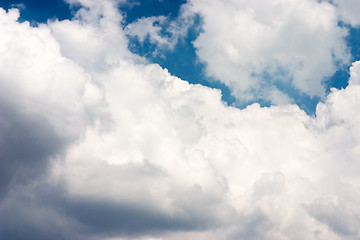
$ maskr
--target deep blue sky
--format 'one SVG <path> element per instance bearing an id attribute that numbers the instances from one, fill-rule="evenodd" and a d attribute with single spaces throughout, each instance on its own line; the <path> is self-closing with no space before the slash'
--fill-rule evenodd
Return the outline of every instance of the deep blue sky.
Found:
<path id="1" fill-rule="evenodd" d="M 22 21 L 26 20 L 32 23 L 39 22 L 46 22 L 48 19 L 57 18 L 60 20 L 71 18 L 72 13 L 70 9 L 69 10 L 69 5 L 62 0 L 0 0 L 0 7 L 7 9 L 14 7 L 19 4 L 24 4 L 25 8 L 21 10 L 21 15 L 20 20 Z"/>
<path id="2" fill-rule="evenodd" d="M 195 50 L 191 42 L 195 40 L 201 30 L 201 20 L 199 17 L 184 40 L 178 42 L 174 50 L 164 50 L 163 56 L 154 56 L 152 53 L 156 46 L 147 41 L 143 43 L 139 43 L 136 38 L 130 39 L 129 46 L 131 51 L 145 57 L 150 61 L 159 64 L 163 67 L 168 69 L 170 73 L 190 82 L 191 83 L 197 83 L 222 90 L 224 101 L 231 105 L 235 105 L 235 99 L 231 96 L 230 91 L 225 85 L 214 79 L 207 77 L 204 73 L 204 65 L 198 61 Z M 33 26 L 40 22 L 46 22 L 47 20 L 56 18 L 60 20 L 71 18 L 75 9 L 69 9 L 69 5 L 62 0 L 0 0 L 0 6 L 7 9 L 22 3 L 24 7 L 21 11 L 21 16 L 20 21 L 28 20 Z M 130 23 L 139 18 L 144 17 L 165 15 L 172 19 L 177 17 L 181 5 L 187 1 L 183 0 L 166 0 L 162 1 L 156 0 L 149 0 L 145 1 L 140 1 L 141 4 L 130 6 L 131 5 L 120 6 L 120 10 L 124 13 L 125 19 L 125 24 Z M 281 90 L 285 90 L 290 96 L 294 98 L 296 103 L 309 114 L 314 114 L 319 98 L 311 98 L 293 89 L 284 89 L 283 86 L 276 86 Z M 333 87 L 340 89 L 347 86 L 349 75 L 349 66 L 345 66 L 336 72 L 333 77 L 325 81 L 327 92 Z M 350 46 L 354 61 L 360 59 L 360 30 L 347 26 L 349 30 L 349 35 L 346 43 Z M 269 103 L 261 100 L 258 100 L 262 106 L 269 106 Z M 239 103 L 237 107 L 245 107 L 248 103 Z"/>

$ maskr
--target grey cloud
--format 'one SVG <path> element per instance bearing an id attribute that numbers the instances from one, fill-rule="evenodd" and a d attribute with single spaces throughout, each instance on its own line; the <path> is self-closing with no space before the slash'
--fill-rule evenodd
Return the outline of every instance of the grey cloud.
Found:
<path id="1" fill-rule="evenodd" d="M 341 236 L 357 236 L 358 232 L 358 227 L 360 223 L 360 218 L 354 214 L 348 205 L 350 201 L 344 201 L 341 197 L 335 196 L 324 196 L 324 197 L 316 199 L 308 206 L 306 208 L 311 216 L 312 216 L 317 220 L 327 225 L 330 229 L 336 233 Z"/>
<path id="2" fill-rule="evenodd" d="M 18 185 L 12 188 L 6 198 L 1 201 L 0 210 L 2 214 L 0 218 L 0 239 L 28 239 L 32 240 L 61 239 L 68 239 L 81 240 L 86 238 L 81 237 L 81 231 L 83 228 L 80 224 L 63 214 L 59 201 L 63 196 L 63 192 L 57 186 L 48 185 L 44 183 L 44 176 L 27 185 Z"/>
<path id="3" fill-rule="evenodd" d="M 64 148 L 66 141 L 58 136 L 55 132 L 53 128 L 44 117 L 38 114 L 31 114 L 20 111 L 6 102 L 4 99 L 0 99 L 0 187 L 0 196 L 2 196 L 14 185 L 21 183 L 26 183 L 31 180 L 46 172 L 50 157 L 60 153 Z"/>
<path id="4" fill-rule="evenodd" d="M 274 225 L 266 215 L 260 210 L 256 210 L 251 213 L 251 214 L 243 216 L 241 220 L 241 221 L 238 222 L 238 226 L 236 231 L 230 235 L 230 238 L 235 240 L 236 239 L 247 239 L 251 240 L 260 239 L 265 239 L 267 231 L 269 231 Z"/>
<path id="5" fill-rule="evenodd" d="M 155 209 L 154 211 L 144 206 L 139 206 L 128 204 L 112 204 L 106 201 L 102 202 L 82 199 L 83 200 L 68 202 L 66 208 L 68 215 L 72 217 L 86 226 L 91 234 L 99 235 L 145 235 L 150 233 L 154 234 L 158 234 L 164 231 L 181 231 L 205 229 L 210 226 L 207 222 L 196 221 L 196 219 L 188 218 L 182 219 L 175 216 L 160 213 Z"/>
<path id="6" fill-rule="evenodd" d="M 101 239 L 109 237 L 122 236 L 132 236 L 157 235 L 171 231 L 192 231 L 218 227 L 214 219 L 207 218 L 206 214 L 197 212 L 192 213 L 190 212 L 194 207 L 190 208 L 185 215 L 171 214 L 159 211 L 158 206 L 148 206 L 147 199 L 139 199 L 138 203 L 111 201 L 104 199 L 78 198 L 72 197 L 66 193 L 66 188 L 61 185 L 46 184 L 46 178 L 43 177 L 38 179 L 31 184 L 25 185 L 16 185 L 1 203 L 0 208 L 2 215 L 0 219 L 0 237 L 3 239 L 73 239 Z M 194 199 L 188 199 L 188 205 L 192 203 Z"/>

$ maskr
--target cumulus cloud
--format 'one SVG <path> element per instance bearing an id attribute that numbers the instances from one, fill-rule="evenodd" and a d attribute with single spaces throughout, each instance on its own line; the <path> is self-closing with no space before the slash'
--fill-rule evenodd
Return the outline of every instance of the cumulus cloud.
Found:
<path id="1" fill-rule="evenodd" d="M 284 87 L 297 90 L 311 97 L 317 96 L 324 97 L 325 90 L 322 83 L 334 74 L 340 64 L 349 64 L 350 56 L 344 40 L 347 34 L 347 30 L 338 26 L 337 9 L 329 3 L 312 0 L 272 1 L 268 0 L 246 1 L 214 1 L 190 0 L 185 9 L 200 15 L 203 20 L 203 31 L 195 41 L 194 45 L 198 56 L 206 65 L 206 73 L 210 76 L 221 81 L 231 88 L 235 97 L 242 102 L 247 102 L 261 99 L 275 103 L 279 102 L 271 93 L 274 88 L 278 91 L 283 91 Z M 281 85 L 282 89 L 276 89 Z"/>
<path id="2" fill-rule="evenodd" d="M 221 91 L 198 85 L 194 85 L 173 76 L 156 64 L 150 64 L 128 51 L 120 13 L 116 11 L 116 2 L 105 1 L 99 7 L 97 1 L 81 0 L 84 6 L 73 20 L 55 21 L 36 27 L 16 21 L 19 15 L 17 10 L 0 11 L 0 36 L 0 62 L 0 133 L 1 181 L 0 218 L 0 237 L 6 239 L 59 239 L 303 239 L 359 239 L 360 191 L 359 187 L 360 131 L 360 62 L 355 62 L 352 67 L 349 86 L 341 90 L 334 89 L 317 108 L 315 117 L 309 116 L 296 105 L 286 104 L 264 108 L 255 103 L 242 110 L 228 106 L 221 101 Z M 314 78 L 334 68 L 333 60 L 322 59 Z M 333 34 L 343 32 L 330 21 L 328 30 Z M 332 13 L 332 6 L 312 4 L 312 8 L 324 8 Z M 287 96 L 280 96 L 273 90 L 280 102 Z M 310 2 L 306 1 L 303 6 L 305 10 Z M 314 27 L 322 34 L 321 26 Z M 328 21 L 326 15 L 322 26 Z M 304 64 L 309 58 L 303 56 Z"/>
<path id="3" fill-rule="evenodd" d="M 2 91 L 0 105 L 1 112 L 0 119 L 1 126 L 0 130 L 1 136 L 1 161 L 4 166 L 2 169 L 2 193 L 7 186 L 3 186 L 15 179 L 28 179 L 27 175 L 34 175 L 47 164 L 43 162 L 52 155 L 60 153 L 60 149 L 69 141 L 76 139 L 84 129 L 84 123 L 91 121 L 87 116 L 86 104 L 82 101 L 81 93 L 85 90 L 85 85 L 90 85 L 90 79 L 78 65 L 61 56 L 58 44 L 51 34 L 49 28 L 43 25 L 37 28 L 31 28 L 27 22 L 19 24 L 15 21 L 19 15 L 18 11 L 12 9 L 7 13 L 1 9 L 0 21 L 2 26 L 0 32 L 2 36 L 0 48 L 1 57 L 0 62 L 0 87 Z"/>
<path id="4" fill-rule="evenodd" d="M 352 25 L 356 27 L 359 26 L 360 22 L 360 18 L 358 13 L 360 10 L 360 5 L 359 1 L 355 0 L 331 0 L 330 2 L 337 6 L 341 20 Z"/>

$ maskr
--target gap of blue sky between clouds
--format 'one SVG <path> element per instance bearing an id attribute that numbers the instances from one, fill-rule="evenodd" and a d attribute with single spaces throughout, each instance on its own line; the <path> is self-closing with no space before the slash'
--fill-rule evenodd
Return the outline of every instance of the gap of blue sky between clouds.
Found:
<path id="1" fill-rule="evenodd" d="M 202 30 L 201 25 L 201 18 L 197 17 L 185 36 L 177 42 L 173 49 L 162 49 L 160 54 L 153 54 L 158 51 L 156 43 L 151 42 L 148 38 L 141 42 L 135 37 L 129 36 L 129 50 L 136 54 L 145 57 L 150 62 L 159 64 L 162 67 L 167 69 L 173 75 L 194 84 L 199 84 L 213 88 L 221 89 L 222 93 L 222 100 L 228 104 L 241 109 L 254 102 L 240 102 L 231 94 L 231 90 L 225 84 L 214 78 L 205 74 L 205 64 L 198 59 L 193 42 Z M 65 1 L 61 0 L 52 1 L 42 0 L 4 0 L 0 2 L 0 7 L 6 9 L 17 8 L 21 11 L 19 21 L 29 21 L 31 25 L 35 26 L 39 23 L 44 23 L 49 20 L 57 20 L 71 19 L 76 11 L 76 6 L 71 7 Z M 182 4 L 186 3 L 186 0 L 165 1 L 151 0 L 146 1 L 140 1 L 135 4 L 130 4 L 120 5 L 119 10 L 123 13 L 124 19 L 124 27 L 140 18 L 156 16 L 167 16 L 169 21 L 174 21 L 178 17 L 180 8 Z M 298 106 L 310 115 L 315 114 L 317 104 L 322 100 L 319 96 L 311 97 L 285 84 L 277 83 L 276 87 L 290 96 Z M 332 88 L 340 89 L 345 88 L 348 84 L 350 63 L 349 65 L 339 65 L 337 71 L 332 77 L 323 80 L 327 95 Z M 360 28 L 356 28 L 339 22 L 339 26 L 344 26 L 348 29 L 349 33 L 345 40 L 347 45 L 350 49 L 352 57 L 351 63 L 360 59 Z M 256 101 L 262 106 L 271 106 L 270 102 L 259 97 Z M 271 76 L 263 76 L 271 80 Z M 161 34 L 167 34 L 165 31 Z"/>

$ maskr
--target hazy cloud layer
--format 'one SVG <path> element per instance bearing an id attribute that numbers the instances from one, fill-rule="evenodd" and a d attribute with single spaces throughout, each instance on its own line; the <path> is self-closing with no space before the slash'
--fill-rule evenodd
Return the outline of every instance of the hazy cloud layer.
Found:
<path id="1" fill-rule="evenodd" d="M 296 105 L 286 104 L 264 108 L 255 103 L 242 110 L 227 106 L 221 101 L 221 91 L 189 83 L 171 75 L 164 69 L 130 53 L 121 21 L 123 16 L 115 9 L 116 2 L 82 0 L 83 6 L 73 20 L 55 21 L 36 27 L 17 22 L 18 10 L 0 11 L 0 145 L 1 168 L 0 239 L 257 239 L 359 239 L 360 183 L 358 172 L 360 165 L 360 62 L 353 63 L 349 85 L 346 89 L 334 90 L 317 106 L 316 117 L 310 117 Z M 335 7 L 322 3 L 303 1 L 304 13 L 314 10 L 326 13 L 319 25 L 305 24 L 298 36 L 314 36 L 318 40 L 306 42 L 321 49 L 316 56 L 301 53 L 298 45 L 290 48 L 287 56 L 281 46 L 277 52 L 281 64 L 291 58 L 297 59 L 286 67 L 293 76 L 312 76 L 311 80 L 293 80 L 295 85 L 309 94 L 322 94 L 321 78 L 336 70 L 334 59 L 327 54 L 330 50 L 342 62 L 350 61 L 343 42 L 344 30 L 336 25 Z M 216 61 L 238 76 L 247 76 L 242 67 L 236 68 L 229 56 L 219 55 L 217 60 L 205 54 L 207 50 L 206 39 L 215 46 L 218 39 L 210 33 L 217 30 L 218 36 L 227 36 L 233 40 L 233 36 L 214 25 L 207 27 L 207 16 L 215 3 L 220 15 L 217 19 L 229 20 L 228 7 L 215 1 L 202 7 L 205 2 L 190 2 L 196 11 L 205 11 L 205 32 L 196 41 L 201 59 L 208 62 L 209 73 L 223 75 L 215 69 L 211 70 L 210 61 Z M 270 61 L 271 54 L 254 54 L 245 59 L 255 71 L 263 66 L 251 65 L 255 59 Z M 253 22 L 251 11 L 238 16 L 238 7 L 229 2 L 235 15 Z M 278 2 L 280 22 L 284 10 L 296 1 Z M 306 16 L 294 15 L 291 9 L 287 14 L 297 23 L 302 24 Z M 310 57 L 316 57 L 316 66 L 307 68 Z M 301 70 L 297 69 L 298 58 L 302 59 L 304 66 Z M 263 20 L 256 31 L 260 32 L 267 20 Z M 318 45 L 326 38 L 326 47 Z M 254 49 L 260 48 L 249 40 Z M 284 26 L 292 29 L 287 20 Z M 307 27 L 313 27 L 310 33 L 306 32 Z M 289 30 L 292 38 L 295 30 Z"/>

